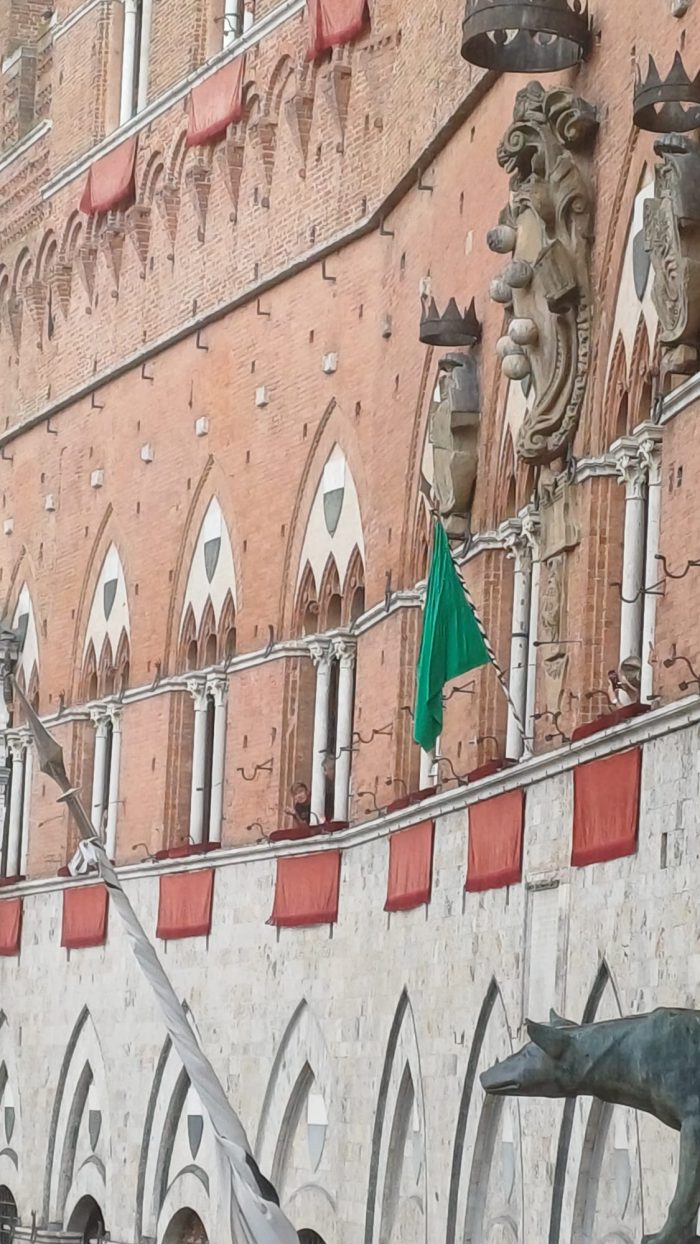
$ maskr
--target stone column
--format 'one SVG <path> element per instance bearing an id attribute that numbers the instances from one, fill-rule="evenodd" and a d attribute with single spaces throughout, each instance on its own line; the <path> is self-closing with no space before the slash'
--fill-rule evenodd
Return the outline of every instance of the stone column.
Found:
<path id="1" fill-rule="evenodd" d="M 644 553 L 646 526 L 646 500 L 645 469 L 634 446 L 630 449 L 626 445 L 617 452 L 617 468 L 620 478 L 619 482 L 625 486 L 625 508 L 619 655 L 619 664 L 631 657 L 641 658 L 644 576 L 645 572 Z"/>
<path id="2" fill-rule="evenodd" d="M 660 580 L 660 564 L 656 559 L 659 549 L 662 489 L 661 478 L 661 429 L 655 428 L 641 441 L 639 452 L 647 474 L 647 517 L 644 585 L 646 589 L 643 601 L 642 640 L 642 656 L 640 700 L 648 703 L 653 693 L 653 667 L 650 660 L 655 641 L 657 597 L 652 590 Z"/>
<path id="3" fill-rule="evenodd" d="M 325 820 L 325 782 L 324 763 L 326 756 L 328 733 L 329 696 L 332 654 L 328 644 L 316 640 L 309 645 L 310 654 L 316 668 L 316 687 L 313 740 L 311 796 L 312 823 L 319 823 Z"/>
<path id="4" fill-rule="evenodd" d="M 122 65 L 120 105 L 120 125 L 125 123 L 133 114 L 133 97 L 134 87 L 136 34 L 138 17 L 137 8 L 137 0 L 123 0 L 124 10 Z"/>
<path id="5" fill-rule="evenodd" d="M 524 722 L 527 736 L 534 736 L 534 714 L 536 710 L 537 672 L 537 641 L 539 632 L 540 578 L 540 518 L 536 512 L 530 510 L 522 520 L 522 533 L 529 547 L 531 563 L 530 586 L 529 619 L 527 626 L 526 659 L 526 681 Z"/>
<path id="6" fill-rule="evenodd" d="M 225 676 L 209 679 L 208 689 L 213 696 L 215 707 L 212 765 L 211 800 L 209 838 L 210 842 L 220 842 L 222 833 L 226 740 L 228 681 Z"/>
<path id="7" fill-rule="evenodd" d="M 509 688 L 510 694 L 521 721 L 525 723 L 527 716 L 528 660 L 528 640 L 530 623 L 532 573 L 533 564 L 531 544 L 522 532 L 522 524 L 512 519 L 501 530 L 507 555 L 514 560 Z M 506 757 L 517 760 L 521 758 L 525 743 L 509 706 L 507 724 Z"/>
<path id="8" fill-rule="evenodd" d="M 103 819 L 105 810 L 104 801 L 107 755 L 108 718 L 104 710 L 100 708 L 91 711 L 91 717 L 95 725 L 95 738 L 92 794 L 91 821 L 97 835 L 101 835 Z"/>
<path id="9" fill-rule="evenodd" d="M 12 772 L 10 793 L 9 829 L 6 868 L 6 876 L 11 877 L 19 875 L 20 867 L 23 812 L 23 792 L 25 748 L 23 739 L 18 735 L 11 735 L 8 740 L 12 761 Z"/>
<path id="10" fill-rule="evenodd" d="M 141 16 L 140 47 L 138 74 L 137 110 L 139 112 L 147 105 L 148 97 L 151 34 L 153 0 L 142 0 Z"/>
<path id="11" fill-rule="evenodd" d="M 334 800 L 334 821 L 346 821 L 348 816 L 349 794 L 352 759 L 352 741 L 354 718 L 354 687 L 356 648 L 353 641 L 346 639 L 336 639 L 333 645 L 333 653 L 339 664 L 338 697 Z"/>
<path id="12" fill-rule="evenodd" d="M 431 789 L 435 784 L 435 766 L 436 748 L 426 751 L 421 748 L 420 753 L 419 786 L 419 790 Z"/>
<path id="13" fill-rule="evenodd" d="M 110 762 L 108 790 L 106 838 L 105 846 L 108 859 L 114 861 L 116 857 L 118 810 L 119 806 L 120 764 L 122 733 L 122 716 L 121 709 L 112 706 L 109 711 L 109 719 L 112 725 L 112 744 Z"/>
<path id="14" fill-rule="evenodd" d="M 194 700 L 194 718 L 190 820 L 189 834 L 193 843 L 200 845 L 203 839 L 204 817 L 204 790 L 206 751 L 207 691 L 206 682 L 201 679 L 192 679 L 187 682 L 188 689 Z"/>
<path id="15" fill-rule="evenodd" d="M 33 747 L 31 735 L 28 733 L 25 740 L 24 749 L 24 790 L 21 837 L 21 846 L 19 866 L 20 875 L 26 875 L 29 844 L 31 807 L 31 791 L 33 771 Z"/>

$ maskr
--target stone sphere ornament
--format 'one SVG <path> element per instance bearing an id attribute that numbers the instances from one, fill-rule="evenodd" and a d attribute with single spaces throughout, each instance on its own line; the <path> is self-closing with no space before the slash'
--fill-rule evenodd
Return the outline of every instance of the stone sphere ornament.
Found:
<path id="1" fill-rule="evenodd" d="M 535 322 L 530 318 L 514 318 L 511 322 L 509 328 L 509 337 L 517 346 L 531 346 L 537 343 L 539 336 L 539 331 Z"/>
<path id="2" fill-rule="evenodd" d="M 511 304 L 513 296 L 512 287 L 501 277 L 496 277 L 490 282 L 489 289 L 489 295 L 492 301 L 507 306 Z"/>
<path id="3" fill-rule="evenodd" d="M 500 225 L 487 231 L 487 245 L 492 252 L 500 254 L 512 254 L 515 249 L 517 238 L 517 231 L 513 226 L 507 225 Z"/>
<path id="4" fill-rule="evenodd" d="M 531 366 L 528 358 L 524 353 L 508 354 L 502 361 L 501 365 L 503 374 L 510 380 L 522 380 L 529 376 L 531 371 Z"/>

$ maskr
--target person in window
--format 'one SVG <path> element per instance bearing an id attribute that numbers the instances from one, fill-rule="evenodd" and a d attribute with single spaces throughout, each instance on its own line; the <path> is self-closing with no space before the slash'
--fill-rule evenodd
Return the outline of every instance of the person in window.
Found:
<path id="1" fill-rule="evenodd" d="M 303 782 L 297 782 L 292 785 L 291 792 L 293 809 L 291 813 L 295 826 L 300 826 L 309 825 L 311 820 L 311 811 L 310 796 L 308 786 Z"/>

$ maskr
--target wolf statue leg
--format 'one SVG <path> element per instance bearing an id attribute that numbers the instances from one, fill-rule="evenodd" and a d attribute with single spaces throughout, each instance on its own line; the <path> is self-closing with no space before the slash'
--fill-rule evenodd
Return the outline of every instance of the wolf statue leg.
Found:
<path id="1" fill-rule="evenodd" d="M 671 1203 L 667 1220 L 660 1232 L 644 1237 L 643 1244 L 696 1244 L 700 1239 L 696 1234 L 696 1225 L 700 1203 L 700 1116 L 692 1116 L 683 1122 L 680 1133 L 679 1170 L 676 1190 Z"/>

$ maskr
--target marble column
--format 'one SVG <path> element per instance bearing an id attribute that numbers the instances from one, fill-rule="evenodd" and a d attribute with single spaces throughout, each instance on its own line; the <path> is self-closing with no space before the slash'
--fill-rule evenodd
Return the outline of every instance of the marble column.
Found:
<path id="1" fill-rule="evenodd" d="M 334 821 L 346 821 L 348 817 L 349 795 L 352 760 L 352 741 L 354 718 L 354 696 L 356 648 L 353 641 L 344 638 L 335 640 L 333 646 L 334 655 L 339 664 L 334 803 Z"/>
<path id="2" fill-rule="evenodd" d="M 522 531 L 530 550 L 531 565 L 529 619 L 527 626 L 525 710 L 524 721 L 526 733 L 530 738 L 534 737 L 537 684 L 537 659 L 538 649 L 536 645 L 539 633 L 540 579 L 540 517 L 535 511 L 529 511 L 522 520 Z"/>
<path id="3" fill-rule="evenodd" d="M 93 709 L 90 716 L 95 724 L 95 737 L 92 792 L 91 821 L 97 835 L 101 835 L 105 810 L 104 801 L 108 743 L 108 726 L 109 720 L 104 709 Z"/>
<path id="4" fill-rule="evenodd" d="M 521 722 L 525 722 L 527 717 L 528 660 L 528 642 L 530 623 L 532 574 L 533 564 L 531 544 L 522 532 L 522 524 L 517 520 L 512 520 L 501 528 L 508 557 L 513 559 L 513 595 L 509 681 L 509 691 Z M 506 757 L 517 760 L 522 757 L 525 742 L 509 705 L 507 724 Z"/>
<path id="5" fill-rule="evenodd" d="M 631 657 L 641 658 L 644 599 L 643 593 L 645 568 L 646 504 L 646 472 L 635 445 L 633 449 L 623 448 L 616 454 L 619 482 L 625 486 L 625 508 L 619 655 L 619 664 Z"/>
<path id="6" fill-rule="evenodd" d="M 12 758 L 12 772 L 10 793 L 9 829 L 6 868 L 6 876 L 11 877 L 19 875 L 20 869 L 23 813 L 23 799 L 25 748 L 24 740 L 18 735 L 11 735 L 9 739 L 9 746 Z"/>
<path id="7" fill-rule="evenodd" d="M 29 844 L 31 807 L 31 794 L 33 771 L 33 745 L 31 736 L 28 732 L 25 740 L 24 757 L 24 788 L 21 837 L 21 846 L 19 866 L 20 875 L 26 875 Z"/>
<path id="8" fill-rule="evenodd" d="M 119 708 L 113 707 L 109 709 L 109 717 L 112 727 L 112 743 L 110 761 L 107 806 L 106 849 L 108 859 L 114 861 L 116 857 L 118 810 L 119 806 L 120 766 L 122 731 L 122 713 Z"/>
<path id="9" fill-rule="evenodd" d="M 148 101 L 150 54 L 153 0 L 142 0 L 142 5 L 140 19 L 141 26 L 140 37 L 140 48 L 138 70 L 138 84 L 136 109 L 139 113 L 146 105 Z"/>
<path id="10" fill-rule="evenodd" d="M 330 647 L 326 642 L 313 641 L 308 648 L 316 669 L 316 688 L 313 739 L 311 797 L 311 814 L 313 823 L 319 823 L 325 820 L 325 803 L 326 781 L 324 769 L 328 737 L 329 700 L 332 654 Z"/>
<path id="11" fill-rule="evenodd" d="M 137 25 L 138 21 L 137 0 L 123 0 L 124 11 L 123 38 L 120 108 L 120 124 L 124 124 L 134 114 L 134 82 L 136 66 L 136 60 L 135 56 Z"/>
<path id="12" fill-rule="evenodd" d="M 192 679 L 187 682 L 188 689 L 194 700 L 194 718 L 190 818 L 189 834 L 193 844 L 201 844 L 203 839 L 204 825 L 204 795 L 206 752 L 207 707 L 207 689 L 205 679 Z"/>
<path id="13" fill-rule="evenodd" d="M 209 830 L 209 842 L 220 842 L 222 832 L 224 793 L 227 714 L 228 681 L 225 676 L 209 679 L 208 688 L 213 697 L 215 708 L 212 760 L 211 800 Z"/>
<path id="14" fill-rule="evenodd" d="M 640 698 L 642 702 L 649 702 L 653 694 L 653 666 L 650 661 L 655 642 L 657 596 L 653 590 L 659 581 L 661 572 L 660 564 L 656 558 L 659 550 L 661 515 L 661 428 L 655 428 L 641 441 L 639 453 L 647 474 L 647 502 L 645 567 L 644 584 L 646 591 L 643 601 L 642 642 L 642 660 Z"/>
<path id="15" fill-rule="evenodd" d="M 427 751 L 421 748 L 420 753 L 419 786 L 419 790 L 424 790 L 432 788 L 435 784 L 435 764 L 436 750 L 434 748 Z"/>

